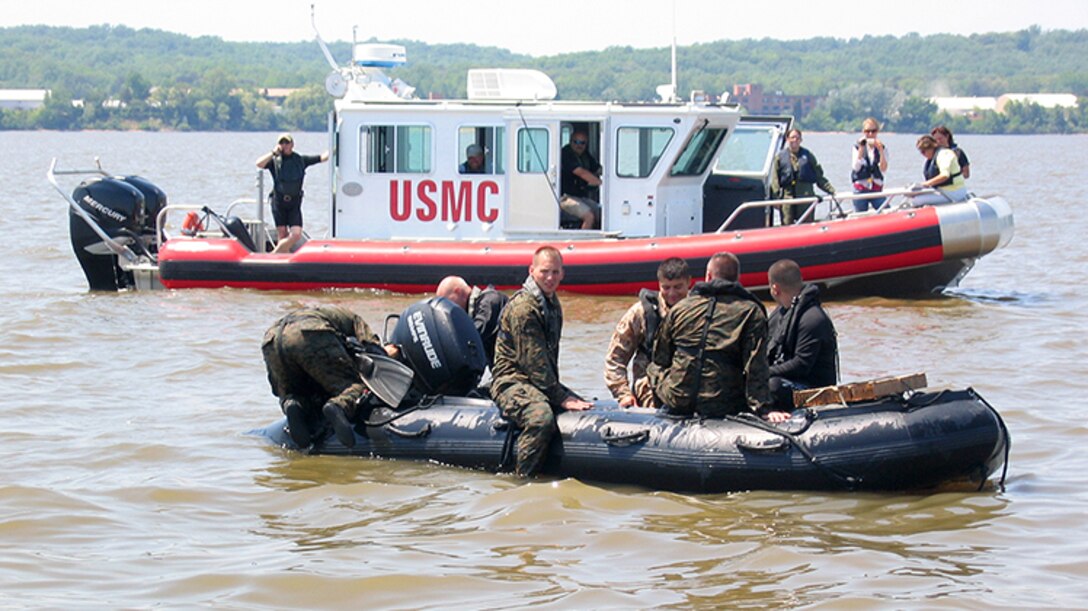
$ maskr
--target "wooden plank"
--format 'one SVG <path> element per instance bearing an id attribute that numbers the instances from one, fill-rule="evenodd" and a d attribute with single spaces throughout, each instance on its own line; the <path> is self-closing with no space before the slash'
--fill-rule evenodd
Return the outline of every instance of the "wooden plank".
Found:
<path id="1" fill-rule="evenodd" d="M 795 407 L 813 407 L 827 405 L 839 405 L 879 399 L 926 387 L 927 383 L 925 372 L 874 379 L 833 386 L 795 391 L 793 397 Z"/>

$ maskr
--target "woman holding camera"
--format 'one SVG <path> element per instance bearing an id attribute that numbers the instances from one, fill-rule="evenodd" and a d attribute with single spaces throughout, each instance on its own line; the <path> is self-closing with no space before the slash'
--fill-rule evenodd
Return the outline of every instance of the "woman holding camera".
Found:
<path id="1" fill-rule="evenodd" d="M 859 194 L 883 192 L 884 175 L 888 166 L 886 151 L 883 143 L 878 139 L 879 125 L 874 117 L 864 119 L 862 129 L 863 135 L 855 144 L 853 148 L 851 179 L 853 183 L 854 193 Z M 854 199 L 855 211 L 864 212 L 870 207 L 877 210 L 887 198 L 881 197 L 866 199 Z"/>

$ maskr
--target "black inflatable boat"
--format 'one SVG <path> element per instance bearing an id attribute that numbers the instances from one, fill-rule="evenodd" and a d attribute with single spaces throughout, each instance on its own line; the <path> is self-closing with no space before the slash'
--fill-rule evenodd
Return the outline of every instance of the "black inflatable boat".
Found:
<path id="1" fill-rule="evenodd" d="M 544 470 L 549 475 L 683 492 L 721 492 L 756 489 L 829 490 L 908 490 L 928 488 L 951 482 L 969 482 L 980 487 L 1007 461 L 1009 435 L 998 413 L 972 389 L 913 393 L 910 397 L 843 406 L 798 410 L 790 421 L 774 426 L 751 416 L 721 420 L 676 420 L 660 417 L 653 409 L 619 409 L 614 402 L 585 412 L 564 412 L 557 417 L 560 434 L 555 437 Z M 400 412 L 383 407 L 371 413 L 368 423 L 358 423 L 356 446 L 349 450 L 330 435 L 310 448 L 316 453 L 435 461 L 442 464 L 494 471 L 511 470 L 514 434 L 491 401 L 459 397 L 440 397 Z M 275 443 L 294 448 L 282 420 L 261 431 Z"/>
<path id="2" fill-rule="evenodd" d="M 720 420 L 674 419 L 649 408 L 622 409 L 614 401 L 602 402 L 588 412 L 562 412 L 543 472 L 556 476 L 685 492 L 722 492 L 753 489 L 904 490 L 927 488 L 950 482 L 970 482 L 980 487 L 1007 461 L 1010 436 L 1000 416 L 974 389 L 916 391 L 867 402 L 798 409 L 787 423 L 771 424 L 749 415 Z M 398 320 L 391 338 L 415 373 L 416 397 L 395 408 L 379 407 L 355 425 L 356 443 L 349 449 L 328 432 L 306 451 L 314 453 L 433 461 L 448 465 L 493 471 L 512 471 L 516 432 L 491 400 L 468 397 L 484 370 L 482 342 L 466 312 L 444 299 L 437 298 L 411 305 Z M 280 445 L 296 449 L 281 420 L 258 431 Z"/>

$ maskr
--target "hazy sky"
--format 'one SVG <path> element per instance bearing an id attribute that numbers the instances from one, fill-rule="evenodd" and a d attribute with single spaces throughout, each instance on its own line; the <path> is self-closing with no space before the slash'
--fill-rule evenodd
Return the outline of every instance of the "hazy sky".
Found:
<path id="1" fill-rule="evenodd" d="M 34 24 L 82 27 L 101 24 L 160 29 L 194 36 L 209 35 L 232 41 L 298 41 L 314 39 L 310 18 L 310 4 L 316 4 L 318 28 L 325 41 L 351 40 L 354 25 L 359 40 L 403 38 L 435 43 L 466 42 L 536 55 L 603 49 L 609 46 L 667 47 L 672 38 L 675 5 L 675 36 L 681 45 L 725 39 L 763 38 L 798 39 L 825 36 L 851 39 L 865 35 L 1000 32 L 1015 31 L 1035 24 L 1044 29 L 1088 29 L 1088 0 L 890 0 L 866 2 L 855 0 L 565 0 L 526 1 L 440 0 L 189 0 L 162 3 L 152 0 L 20 0 L 6 3 L 0 13 L 0 27 Z"/>

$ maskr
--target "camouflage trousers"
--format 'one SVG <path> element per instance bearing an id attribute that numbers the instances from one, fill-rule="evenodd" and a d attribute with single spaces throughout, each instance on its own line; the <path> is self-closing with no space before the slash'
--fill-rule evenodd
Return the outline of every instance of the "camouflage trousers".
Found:
<path id="1" fill-rule="evenodd" d="M 281 327 L 276 325 L 266 333 L 261 347 L 273 394 L 283 400 L 289 397 L 297 399 L 309 413 L 319 413 L 325 402 L 332 402 L 343 408 L 349 419 L 354 418 L 357 403 L 368 391 L 362 382 L 353 360 L 338 337 L 331 330 L 308 328 L 291 322 Z"/>
<path id="2" fill-rule="evenodd" d="M 555 414 L 545 395 L 531 384 L 517 383 L 507 388 L 495 399 L 502 412 L 503 416 L 510 420 L 521 430 L 516 447 L 516 472 L 519 477 L 528 477 L 537 473 L 541 468 L 546 458 L 551 439 L 556 430 Z"/>

